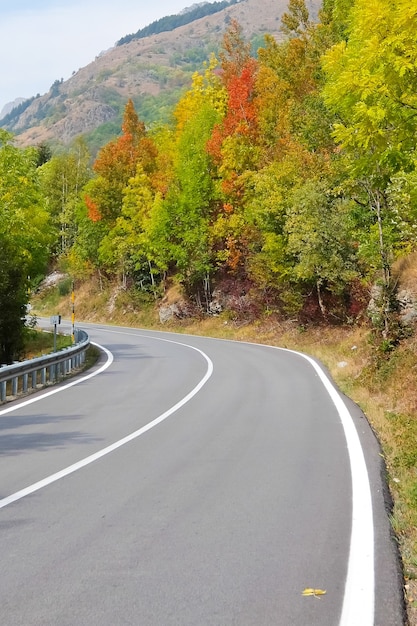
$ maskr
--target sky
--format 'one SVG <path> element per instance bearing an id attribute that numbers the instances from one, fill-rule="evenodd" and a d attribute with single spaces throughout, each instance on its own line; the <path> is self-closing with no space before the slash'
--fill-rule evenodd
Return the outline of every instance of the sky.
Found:
<path id="1" fill-rule="evenodd" d="M 109 49 L 123 36 L 134 33 L 161 17 L 178 13 L 186 7 L 192 6 L 198 0 L 0 0 L 0 113 L 5 105 L 19 97 L 27 98 L 48 92 L 55 80 L 68 79 L 72 74 L 93 61 L 100 52 Z"/>

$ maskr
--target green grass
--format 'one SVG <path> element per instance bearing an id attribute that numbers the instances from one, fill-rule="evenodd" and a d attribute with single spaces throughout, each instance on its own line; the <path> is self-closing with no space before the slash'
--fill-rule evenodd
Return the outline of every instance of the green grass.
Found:
<path id="1" fill-rule="evenodd" d="M 54 346 L 54 337 L 53 333 L 32 329 L 25 329 L 25 343 L 24 352 L 22 360 L 26 360 L 47 354 L 53 352 Z M 57 333 L 56 338 L 56 349 L 59 350 L 66 348 L 72 345 L 72 337 Z"/>

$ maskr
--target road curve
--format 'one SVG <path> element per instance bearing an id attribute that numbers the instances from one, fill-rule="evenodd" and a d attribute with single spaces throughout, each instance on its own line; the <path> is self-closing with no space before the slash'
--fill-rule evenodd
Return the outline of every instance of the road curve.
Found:
<path id="1" fill-rule="evenodd" d="M 382 462 L 377 441 L 359 409 L 338 393 L 316 361 L 295 353 L 259 345 L 85 324 L 89 337 L 107 349 L 94 371 L 72 383 L 0 410 L 0 534 L 3 576 L 0 591 L 1 622 L 7 625 L 107 626 L 121 624 L 152 626 L 270 626 L 395 626 L 403 624 L 402 582 L 397 554 L 390 530 Z M 307 588 L 325 591 L 324 595 L 302 595 Z"/>

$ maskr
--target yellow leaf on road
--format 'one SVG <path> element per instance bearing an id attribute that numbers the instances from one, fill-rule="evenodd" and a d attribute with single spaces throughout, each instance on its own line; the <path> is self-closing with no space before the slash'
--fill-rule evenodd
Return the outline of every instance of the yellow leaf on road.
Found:
<path id="1" fill-rule="evenodd" d="M 306 588 L 302 593 L 303 596 L 313 596 L 318 597 L 326 594 L 326 590 L 309 588 Z"/>

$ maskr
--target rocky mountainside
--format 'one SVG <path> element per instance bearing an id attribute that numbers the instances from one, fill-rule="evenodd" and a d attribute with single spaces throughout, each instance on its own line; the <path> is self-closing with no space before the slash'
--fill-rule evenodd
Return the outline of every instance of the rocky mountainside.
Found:
<path id="1" fill-rule="evenodd" d="M 22 104 L 25 100 L 25 98 L 17 98 L 13 101 L 8 103 L 1 109 L 0 114 L 0 120 L 4 118 L 7 115 L 15 108 Z"/>
<path id="2" fill-rule="evenodd" d="M 26 101 L 16 108 L 0 122 L 3 127 L 15 134 L 17 146 L 36 145 L 44 142 L 69 144 L 79 134 L 90 138 L 90 142 L 97 147 L 118 131 L 123 110 L 128 98 L 132 98 L 140 117 L 147 123 L 164 120 L 183 89 L 189 86 L 193 72 L 201 68 L 212 52 L 216 51 L 231 20 L 236 19 L 242 27 L 245 37 L 257 47 L 263 44 L 263 37 L 267 32 L 281 39 L 281 16 L 287 9 L 288 0 L 241 0 L 238 4 L 234 4 L 214 14 L 202 18 L 168 32 L 164 32 L 116 46 L 98 56 L 88 65 L 80 69 L 67 81 L 55 81 L 48 93 Z M 320 4 L 320 0 L 307 0 L 311 18 L 315 20 Z"/>

